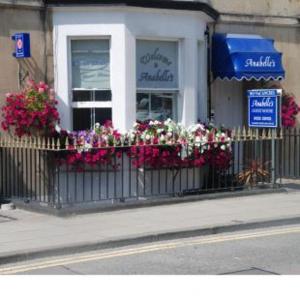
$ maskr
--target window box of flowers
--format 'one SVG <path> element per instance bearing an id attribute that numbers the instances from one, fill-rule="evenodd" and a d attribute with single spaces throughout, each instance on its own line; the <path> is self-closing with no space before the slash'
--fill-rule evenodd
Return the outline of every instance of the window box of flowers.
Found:
<path id="1" fill-rule="evenodd" d="M 200 124 L 196 124 L 187 128 L 169 119 L 163 122 L 157 121 L 138 122 L 134 125 L 132 130 L 122 133 L 115 129 L 110 121 L 103 125 L 97 124 L 93 130 L 68 133 L 64 131 L 60 131 L 61 147 L 66 150 L 59 154 L 57 161 L 65 172 L 60 181 L 66 182 L 66 177 L 76 173 L 77 182 L 89 181 L 88 186 L 94 189 L 92 196 L 90 190 L 86 188 L 84 198 L 96 196 L 103 192 L 103 198 L 122 198 L 155 196 L 169 194 L 179 194 L 192 189 L 199 190 L 203 188 L 205 175 L 207 177 L 209 166 L 217 172 L 227 171 L 231 162 L 231 142 L 230 131 Z M 76 196 L 74 191 L 74 195 L 70 195 L 70 199 Z M 61 188 L 66 188 L 65 183 Z"/>

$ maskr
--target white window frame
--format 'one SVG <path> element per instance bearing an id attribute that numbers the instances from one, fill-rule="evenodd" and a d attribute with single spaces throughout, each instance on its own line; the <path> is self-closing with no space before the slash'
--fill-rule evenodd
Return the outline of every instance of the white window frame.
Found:
<path id="1" fill-rule="evenodd" d="M 173 106 L 174 104 L 173 110 L 173 114 L 172 118 L 174 121 L 178 121 L 179 111 L 179 100 L 181 93 L 181 86 L 182 86 L 180 73 L 181 67 L 181 58 L 180 60 L 181 54 L 182 40 L 180 39 L 169 38 L 149 37 L 140 36 L 136 38 L 136 47 L 137 45 L 139 40 L 144 41 L 142 40 L 157 42 L 155 41 L 162 42 L 176 42 L 177 44 L 178 52 L 177 50 L 178 55 L 177 57 L 178 71 L 177 69 L 178 75 L 178 87 L 176 88 L 141 88 L 137 87 L 136 90 L 136 105 L 137 103 L 137 94 L 143 93 L 148 94 L 149 94 L 150 98 L 151 98 L 151 94 L 162 93 L 167 93 L 172 94 L 174 95 Z M 149 112 L 151 118 L 151 99 L 150 100 L 149 107 Z"/>
<path id="2" fill-rule="evenodd" d="M 73 130 L 74 119 L 73 121 L 73 109 L 88 108 L 112 108 L 112 90 L 111 85 L 112 87 L 111 76 L 112 72 L 111 59 L 111 36 L 91 36 L 68 36 L 68 57 L 69 89 L 69 101 L 71 117 L 71 126 Z M 92 88 L 94 89 L 74 88 L 73 89 L 72 66 L 72 49 L 71 44 L 74 39 L 74 41 L 81 40 L 105 40 L 109 42 L 109 51 L 108 49 L 109 56 L 110 84 L 110 88 L 102 89 Z M 73 101 L 73 91 L 88 91 L 92 92 L 99 91 L 111 91 L 111 101 Z M 94 115 L 92 123 L 96 123 L 95 116 L 95 110 L 93 114 Z M 107 51 L 100 51 L 103 52 Z"/>

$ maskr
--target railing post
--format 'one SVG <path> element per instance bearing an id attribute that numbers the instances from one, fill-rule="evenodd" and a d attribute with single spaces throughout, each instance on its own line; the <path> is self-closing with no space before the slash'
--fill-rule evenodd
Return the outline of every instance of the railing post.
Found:
<path id="1" fill-rule="evenodd" d="M 275 168 L 276 160 L 276 156 L 275 137 L 276 139 L 275 135 L 276 129 L 272 129 L 271 132 L 271 179 L 272 187 L 275 188 L 276 184 L 276 172 Z"/>

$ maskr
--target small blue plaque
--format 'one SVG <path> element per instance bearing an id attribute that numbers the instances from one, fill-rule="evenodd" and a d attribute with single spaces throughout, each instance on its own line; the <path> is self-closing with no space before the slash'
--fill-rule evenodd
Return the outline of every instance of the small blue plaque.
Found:
<path id="1" fill-rule="evenodd" d="M 15 51 L 13 54 L 14 57 L 19 58 L 27 58 L 31 57 L 30 44 L 30 34 L 28 33 L 17 33 L 12 36 L 12 40 L 15 41 Z"/>

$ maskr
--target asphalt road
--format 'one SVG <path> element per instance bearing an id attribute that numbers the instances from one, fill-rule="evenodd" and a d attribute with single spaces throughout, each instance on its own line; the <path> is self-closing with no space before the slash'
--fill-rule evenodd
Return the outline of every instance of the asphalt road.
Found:
<path id="1" fill-rule="evenodd" d="M 92 274 L 152 274 L 156 275 L 165 274 L 214 274 L 259 275 L 300 274 L 300 225 L 298 225 L 239 232 L 167 241 L 120 248 L 109 249 L 92 252 L 66 256 L 56 257 L 24 262 L 12 265 L 0 265 L 0 274 L 50 274 L 57 275 Z"/>

